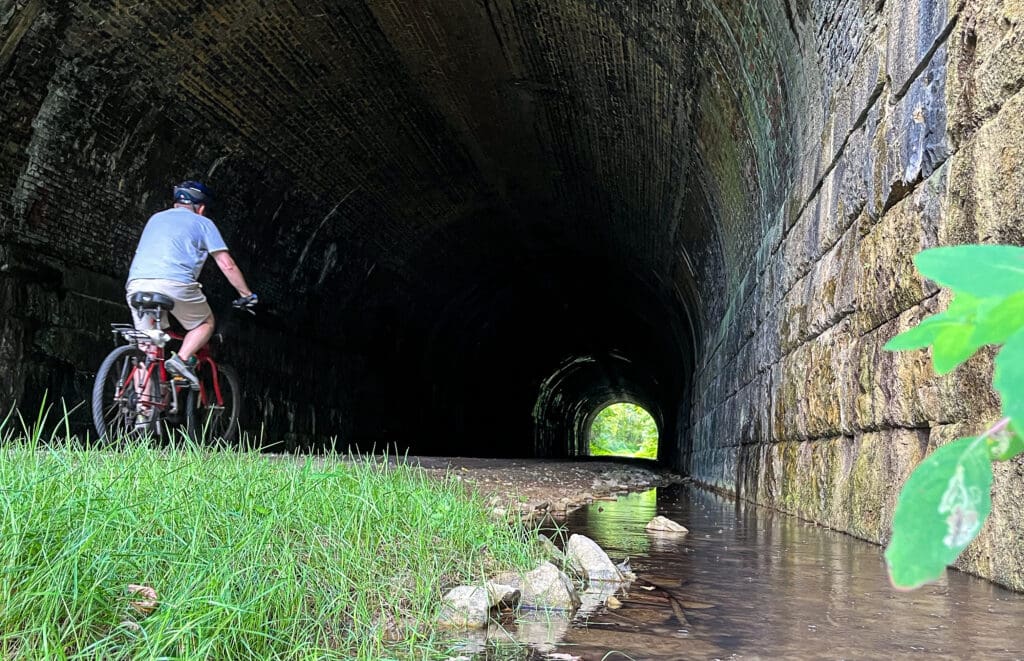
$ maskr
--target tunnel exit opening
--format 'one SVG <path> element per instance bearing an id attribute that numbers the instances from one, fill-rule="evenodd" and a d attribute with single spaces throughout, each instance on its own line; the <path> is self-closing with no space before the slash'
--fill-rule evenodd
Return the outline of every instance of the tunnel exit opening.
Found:
<path id="1" fill-rule="evenodd" d="M 657 423 L 652 415 L 642 406 L 628 402 L 617 402 L 604 407 L 593 418 L 586 432 L 588 454 L 592 456 L 608 456 L 656 460 L 658 456 L 659 434 Z"/>

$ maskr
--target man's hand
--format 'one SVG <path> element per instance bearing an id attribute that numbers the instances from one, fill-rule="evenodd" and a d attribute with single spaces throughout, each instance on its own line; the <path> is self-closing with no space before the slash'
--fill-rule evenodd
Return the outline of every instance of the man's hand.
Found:
<path id="1" fill-rule="evenodd" d="M 255 314 L 254 308 L 258 303 L 258 295 L 254 292 L 247 296 L 244 296 L 233 301 L 233 307 L 247 311 L 251 314 Z"/>

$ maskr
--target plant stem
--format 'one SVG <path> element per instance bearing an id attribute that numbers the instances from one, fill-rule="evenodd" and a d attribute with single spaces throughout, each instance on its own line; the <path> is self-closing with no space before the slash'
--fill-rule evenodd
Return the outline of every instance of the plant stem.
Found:
<path id="1" fill-rule="evenodd" d="M 983 433 L 980 437 L 980 439 L 985 439 L 995 437 L 995 436 L 1004 432 L 1012 420 L 1008 417 L 1004 417 Z"/>

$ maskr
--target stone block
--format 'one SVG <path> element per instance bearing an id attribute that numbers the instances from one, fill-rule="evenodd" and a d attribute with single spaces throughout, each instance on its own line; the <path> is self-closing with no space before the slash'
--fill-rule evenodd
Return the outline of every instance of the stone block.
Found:
<path id="1" fill-rule="evenodd" d="M 801 278 L 809 271 L 817 257 L 818 242 L 818 216 L 820 212 L 818 198 L 814 198 L 801 212 L 796 222 L 790 230 L 785 239 L 782 251 L 784 267 L 783 277 L 781 281 L 782 291 L 788 291 Z"/>
<path id="2" fill-rule="evenodd" d="M 811 437 L 836 436 L 853 433 L 855 416 L 853 404 L 853 394 L 856 388 L 855 367 L 856 338 L 851 320 L 844 320 L 818 337 L 814 345 L 815 365 L 807 376 L 812 394 L 808 398 L 808 432 Z"/>
<path id="3" fill-rule="evenodd" d="M 868 203 L 868 213 L 873 218 L 879 218 L 883 212 L 908 194 L 918 182 L 930 176 L 949 156 L 951 149 L 946 132 L 945 78 L 946 74 L 946 46 L 940 46 L 924 69 L 901 96 L 895 98 L 895 103 L 881 108 L 880 125 L 871 156 L 875 163 L 872 184 L 873 191 Z"/>
<path id="4" fill-rule="evenodd" d="M 766 418 L 763 414 L 767 404 L 764 380 L 759 378 L 745 385 L 737 394 L 733 401 L 733 410 L 735 414 L 736 424 L 735 435 L 739 443 L 746 445 L 750 444 L 761 443 L 765 441 Z"/>
<path id="5" fill-rule="evenodd" d="M 958 23 L 948 41 L 950 62 L 947 84 L 947 96 L 950 113 L 950 133 L 954 144 L 958 145 L 965 141 L 1024 86 L 1024 8 L 1018 0 L 968 0 L 964 5 Z"/>
<path id="6" fill-rule="evenodd" d="M 873 123 L 868 126 L 866 122 L 852 132 L 839 163 L 837 163 L 838 191 L 837 211 L 847 225 L 855 221 L 865 209 L 869 198 L 871 177 L 870 146 L 877 124 Z M 872 116 L 877 118 L 877 111 L 872 111 Z"/>
<path id="7" fill-rule="evenodd" d="M 1019 245 L 1024 244 L 1024 94 L 1017 94 L 1009 99 L 998 114 L 982 126 L 951 160 L 948 188 L 948 220 L 942 225 L 938 240 L 943 244 L 972 243 L 1002 243 Z"/>
<path id="8" fill-rule="evenodd" d="M 940 173 L 932 177 L 915 191 L 913 195 L 893 206 L 860 242 L 857 248 L 856 300 L 859 308 L 864 314 L 859 317 L 859 330 L 865 332 L 909 309 L 937 291 L 935 285 L 919 275 L 913 263 L 913 257 L 922 250 L 936 245 L 938 228 L 942 221 Z"/>
<path id="9" fill-rule="evenodd" d="M 777 440 L 791 440 L 835 436 L 852 431 L 853 412 L 850 402 L 854 399 L 850 391 L 854 388 L 853 369 L 855 335 L 852 331 L 852 324 L 849 320 L 839 322 L 787 354 L 772 371 L 771 394 L 772 428 Z"/>
<path id="10" fill-rule="evenodd" d="M 853 517 L 851 506 L 852 494 L 852 479 L 856 445 L 853 435 L 821 440 L 818 444 L 820 460 L 820 498 L 823 509 L 820 520 L 825 524 L 835 529 L 845 531 L 850 529 Z"/>
<path id="11" fill-rule="evenodd" d="M 799 450 L 801 443 L 793 441 L 789 441 L 776 444 L 772 447 L 774 469 L 773 473 L 774 481 L 772 488 L 774 495 L 773 506 L 787 513 L 795 514 L 799 508 L 800 477 L 798 472 Z"/>
<path id="12" fill-rule="evenodd" d="M 847 231 L 837 243 L 817 261 L 802 283 L 790 291 L 801 297 L 803 314 L 799 318 L 797 342 L 819 335 L 855 310 L 855 287 L 858 262 L 856 257 L 859 238 L 855 231 Z"/>
<path id="13" fill-rule="evenodd" d="M 892 87 L 891 92 L 900 95 L 912 82 L 920 66 L 941 40 L 950 18 L 948 0 L 907 0 L 903 2 L 890 2 L 885 4 L 887 30 L 886 53 L 886 70 Z"/>
<path id="14" fill-rule="evenodd" d="M 1006 462 L 993 463 L 992 512 L 981 533 L 987 538 L 990 551 L 991 573 L 984 573 L 1001 584 L 1018 591 L 1024 590 L 1024 556 L 1021 552 L 1020 540 L 1024 537 L 1024 458 L 1019 457 Z M 981 571 L 986 568 L 981 558 L 976 563 Z"/>
<path id="15" fill-rule="evenodd" d="M 853 358 L 856 364 L 858 389 L 855 402 L 856 417 L 855 424 L 858 429 L 869 430 L 891 427 L 926 427 L 972 419 L 989 419 L 998 414 L 998 399 L 985 380 L 990 372 L 991 352 L 982 352 L 949 374 L 939 376 L 934 373 L 929 350 L 887 352 L 881 348 L 890 338 L 919 322 L 921 318 L 934 312 L 937 304 L 931 298 L 926 303 L 914 308 L 865 335 L 858 341 Z"/>
<path id="16" fill-rule="evenodd" d="M 850 480 L 851 487 L 850 496 L 851 521 L 848 533 L 884 545 L 891 535 L 891 524 L 896 502 L 903 483 L 923 457 L 927 447 L 927 436 L 915 429 L 891 429 L 877 432 L 867 432 L 857 435 L 855 442 L 855 455 Z"/>

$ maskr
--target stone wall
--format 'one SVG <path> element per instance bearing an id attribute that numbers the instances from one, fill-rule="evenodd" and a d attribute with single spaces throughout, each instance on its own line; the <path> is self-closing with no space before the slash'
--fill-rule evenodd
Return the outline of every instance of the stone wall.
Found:
<path id="1" fill-rule="evenodd" d="M 904 479 L 927 452 L 960 436 L 979 433 L 998 417 L 999 399 L 990 387 L 992 355 L 979 355 L 947 376 L 935 377 L 926 351 L 892 353 L 881 350 L 886 340 L 947 304 L 947 295 L 916 274 L 911 259 L 916 252 L 932 246 L 974 242 L 1024 243 L 1024 94 L 1024 4 L 1008 1 L 914 2 L 862 6 L 856 47 L 837 53 L 827 39 L 804 57 L 847 65 L 820 77 L 823 115 L 803 137 L 792 184 L 739 287 L 733 288 L 721 324 L 707 336 L 697 380 L 691 431 L 680 443 L 685 467 L 706 483 L 875 542 L 887 542 L 896 497 Z M 993 516 L 958 566 L 1024 590 L 1024 556 L 1018 542 L 1024 523 L 1024 463 L 1018 460 L 996 465 Z"/>

